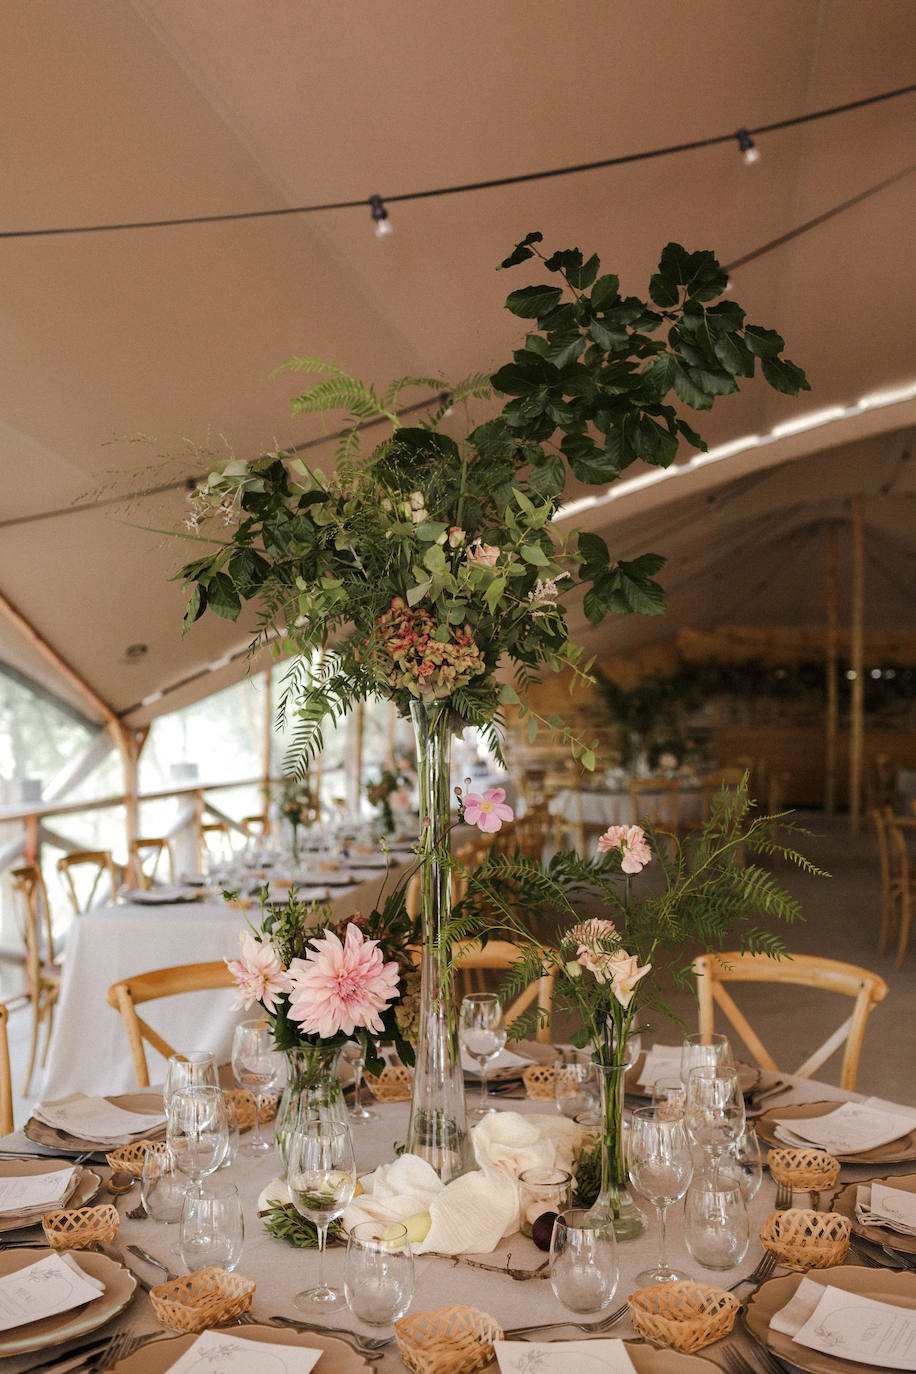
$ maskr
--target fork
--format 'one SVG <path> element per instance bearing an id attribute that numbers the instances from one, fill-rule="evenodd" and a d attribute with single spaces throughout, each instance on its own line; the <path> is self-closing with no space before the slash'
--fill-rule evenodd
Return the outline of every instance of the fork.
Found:
<path id="1" fill-rule="evenodd" d="M 777 1186 L 775 1206 L 776 1210 L 786 1210 L 791 1208 L 793 1199 L 793 1191 L 791 1185 L 780 1181 Z"/>
<path id="2" fill-rule="evenodd" d="M 305 1321 L 280 1315 L 275 1315 L 270 1318 L 271 1323 L 295 1328 L 301 1330 L 308 1330 L 316 1334 L 337 1334 L 345 1337 L 355 1344 L 362 1354 L 372 1354 L 395 1341 L 395 1335 L 379 1338 L 367 1338 L 347 1328 L 321 1325 L 310 1325 Z M 258 1318 L 252 1318 L 250 1314 L 246 1314 L 242 1324 L 257 1323 Z"/>
<path id="3" fill-rule="evenodd" d="M 152 1339 L 156 1339 L 160 1333 L 142 1336 L 136 1335 L 128 1331 L 121 1331 L 113 1335 L 110 1341 L 99 1354 L 93 1357 L 92 1362 L 94 1374 L 98 1374 L 102 1371 L 110 1368 L 131 1354 L 138 1348 Z"/>
<path id="4" fill-rule="evenodd" d="M 599 1321 L 591 1323 L 578 1323 L 573 1320 L 519 1327 L 504 1331 L 504 1339 L 511 1339 L 524 1334 L 567 1327 L 590 1333 L 602 1332 L 608 1329 L 622 1318 L 628 1312 L 628 1302 L 624 1304 Z"/>
<path id="5" fill-rule="evenodd" d="M 758 1286 L 771 1276 L 777 1264 L 776 1256 L 771 1252 L 766 1252 L 751 1273 L 738 1280 L 726 1290 L 730 1292 L 745 1283 L 753 1283 Z"/>
<path id="6" fill-rule="evenodd" d="M 172 1271 L 162 1262 L 135 1244 L 130 1244 L 125 1247 L 129 1253 L 151 1265 L 160 1269 L 166 1276 L 168 1282 L 174 1281 L 178 1276 Z"/>
<path id="7" fill-rule="evenodd" d="M 727 1369 L 733 1374 L 759 1374 L 759 1372 L 748 1358 L 739 1351 L 731 1347 L 722 1347 L 720 1351 Z M 757 1347 L 755 1353 L 760 1357 L 760 1361 L 765 1367 L 769 1374 L 787 1374 L 788 1367 L 767 1349 L 763 1347 Z"/>

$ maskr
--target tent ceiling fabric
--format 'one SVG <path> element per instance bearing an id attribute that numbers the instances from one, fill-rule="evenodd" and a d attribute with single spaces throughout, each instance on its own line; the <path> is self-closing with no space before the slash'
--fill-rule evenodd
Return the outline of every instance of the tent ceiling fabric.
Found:
<path id="1" fill-rule="evenodd" d="M 504 362 L 519 332 L 501 302 L 526 276 L 493 271 L 512 244 L 537 227 L 551 248 L 579 244 L 640 293 L 666 240 L 715 249 L 727 263 L 902 169 L 913 160 L 914 95 L 757 138 L 762 160 L 748 168 L 732 143 L 595 172 L 390 206 L 393 237 L 376 241 L 367 208 L 207 225 L 0 240 L 4 326 L 0 375 L 0 457 L 4 480 L 0 591 L 112 709 L 137 723 L 240 676 L 245 658 L 207 672 L 246 643 L 245 627 L 209 619 L 180 639 L 181 590 L 168 580 L 186 549 L 150 531 L 181 527 L 183 492 L 77 512 L 68 508 L 96 489 L 140 492 L 161 482 L 165 456 L 173 477 L 200 470 L 195 445 L 247 455 L 319 436 L 315 420 L 288 418 L 295 379 L 269 374 L 294 353 L 325 357 L 372 381 L 417 372 L 451 379 Z M 5 153 L 2 231 L 260 210 L 422 190 L 600 159 L 753 127 L 907 85 L 916 48 L 916 7 L 908 0 L 780 0 L 740 10 L 729 0 L 559 6 L 552 0 L 471 0 L 456 9 L 408 0 L 255 4 L 250 0 L 7 0 L 0 63 Z M 779 329 L 814 390 L 796 402 L 754 384 L 698 423 L 711 445 L 914 379 L 916 177 L 910 177 L 734 273 L 736 294 L 754 320 Z M 652 535 L 678 588 L 673 616 L 732 617 L 731 605 L 718 608 L 714 550 L 721 548 L 732 600 L 775 613 L 775 583 L 760 592 L 748 566 L 728 562 L 723 525 L 713 546 L 696 549 L 705 522 L 670 513 Z M 835 509 L 903 439 L 874 440 L 843 468 L 852 485 L 825 498 L 822 483 L 794 478 L 811 511 L 793 516 L 784 537 Z M 766 482 L 727 503 L 745 512 L 734 533 L 744 551 L 777 547 L 779 530 L 753 531 Z M 53 671 L 14 631 L 0 629 L 0 656 L 52 686 Z M 638 551 L 642 530 L 616 529 L 624 509 L 609 505 L 603 517 L 615 553 L 621 537 Z M 783 557 L 787 595 L 808 598 L 807 565 Z M 912 490 L 895 536 L 912 576 Z M 659 633 L 659 623 L 611 627 L 615 643 Z M 800 447 L 816 451 L 823 436 L 813 430 Z M 682 482 L 671 483 L 670 500 L 683 505 Z M 838 473 L 834 454 L 813 471 Z M 132 644 L 148 645 L 139 661 L 126 655 Z"/>

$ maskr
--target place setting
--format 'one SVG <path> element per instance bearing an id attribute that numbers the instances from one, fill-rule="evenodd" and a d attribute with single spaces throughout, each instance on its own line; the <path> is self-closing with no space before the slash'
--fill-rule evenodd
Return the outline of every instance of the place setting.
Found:
<path id="1" fill-rule="evenodd" d="M 824 1150 L 842 1162 L 852 1164 L 889 1164 L 916 1160 L 916 1111 L 872 1097 L 862 1102 L 812 1102 L 770 1109 L 756 1121 L 757 1134 L 769 1145 L 778 1146 L 784 1144 Z"/>
<path id="2" fill-rule="evenodd" d="M 161 1093 L 147 1091 L 104 1097 L 75 1093 L 54 1101 L 38 1103 L 23 1127 L 26 1138 L 37 1145 L 67 1154 L 95 1153 L 113 1149 L 143 1139 L 157 1140 L 165 1137 L 166 1123 Z"/>

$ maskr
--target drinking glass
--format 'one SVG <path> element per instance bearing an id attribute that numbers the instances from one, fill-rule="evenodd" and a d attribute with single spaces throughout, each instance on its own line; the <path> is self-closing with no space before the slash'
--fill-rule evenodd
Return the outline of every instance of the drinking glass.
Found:
<path id="1" fill-rule="evenodd" d="M 166 1112 L 173 1093 L 179 1088 L 205 1086 L 219 1087 L 217 1066 L 214 1053 L 204 1050 L 191 1050 L 177 1052 L 169 1057 L 163 1089 L 163 1102 Z"/>
<path id="2" fill-rule="evenodd" d="M 358 1041 L 349 1041 L 343 1048 L 343 1059 L 352 1066 L 354 1077 L 354 1100 L 349 1112 L 350 1119 L 357 1122 L 365 1122 L 378 1119 L 378 1113 L 363 1106 L 361 1102 L 361 1087 L 365 1061 L 362 1047 Z"/>
<path id="3" fill-rule="evenodd" d="M 700 1032 L 685 1036 L 682 1042 L 680 1072 L 682 1082 L 686 1090 L 690 1072 L 695 1068 L 702 1067 L 733 1066 L 733 1057 L 730 1042 L 725 1035 L 713 1032 Z"/>
<path id="4" fill-rule="evenodd" d="M 566 1116 L 574 1118 L 582 1124 L 597 1124 L 600 1090 L 596 1067 L 591 1058 L 591 1052 L 572 1050 L 559 1055 L 554 1066 L 554 1096 L 557 1107 Z"/>
<path id="5" fill-rule="evenodd" d="M 228 1140 L 227 1151 L 220 1168 L 227 1168 L 233 1163 L 239 1147 L 240 1127 L 237 1107 L 235 1099 L 230 1092 L 223 1090 L 223 1097 L 227 1119 Z"/>
<path id="6" fill-rule="evenodd" d="M 219 1088 L 206 1086 L 178 1089 L 173 1093 L 168 1110 L 167 1141 L 176 1169 L 195 1184 L 198 1195 L 202 1192 L 201 1183 L 204 1178 L 219 1168 L 228 1148 L 228 1126 L 223 1095 Z"/>
<path id="7" fill-rule="evenodd" d="M 690 1071 L 686 1088 L 685 1111 L 685 1123 L 691 1139 L 705 1153 L 710 1164 L 712 1181 L 716 1183 L 720 1157 L 744 1132 L 746 1123 L 744 1099 L 738 1080 L 737 1071 L 732 1067 L 696 1067 Z"/>
<path id="8" fill-rule="evenodd" d="M 671 1115 L 683 1117 L 685 1104 L 685 1091 L 684 1084 L 680 1078 L 666 1078 L 657 1079 L 653 1085 L 651 1106 L 665 1108 Z"/>
<path id="9" fill-rule="evenodd" d="M 285 1085 L 287 1069 L 286 1061 L 282 1053 L 275 1048 L 271 1031 L 265 1021 L 259 1020 L 242 1021 L 234 1030 L 231 1060 L 236 1083 L 252 1092 L 255 1099 L 255 1123 L 251 1138 L 239 1147 L 239 1154 L 259 1156 L 274 1151 L 274 1142 L 264 1138 L 261 1132 L 261 1102 L 263 1097 Z"/>
<path id="10" fill-rule="evenodd" d="M 658 1225 L 658 1252 L 655 1266 L 639 1273 L 635 1281 L 642 1286 L 676 1281 L 688 1277 L 675 1271 L 666 1260 L 666 1223 L 668 1206 L 685 1195 L 693 1173 L 693 1166 L 690 1144 L 682 1116 L 676 1115 L 668 1105 L 656 1106 L 633 1111 L 628 1134 L 628 1172 L 633 1185 L 655 1207 Z"/>
<path id="11" fill-rule="evenodd" d="M 544 1213 L 560 1214 L 570 1207 L 572 1196 L 572 1175 L 567 1171 L 553 1167 L 542 1167 L 525 1170 L 519 1176 L 519 1202 L 520 1230 L 523 1235 L 531 1236 L 533 1224 Z"/>
<path id="12" fill-rule="evenodd" d="M 407 1312 L 414 1292 L 414 1263 L 406 1228 L 403 1224 L 369 1221 L 356 1224 L 349 1232 L 345 1264 L 344 1287 L 347 1304 L 354 1315 L 364 1323 L 374 1326 L 389 1326 Z"/>
<path id="13" fill-rule="evenodd" d="M 318 1236 L 318 1281 L 315 1287 L 298 1293 L 293 1300 L 301 1310 L 315 1314 L 337 1311 L 346 1302 L 343 1293 L 328 1286 L 322 1279 L 327 1230 L 330 1222 L 341 1215 L 352 1199 L 356 1183 L 356 1168 L 349 1126 L 311 1115 L 300 1119 L 287 1142 L 287 1179 L 292 1201 L 297 1211 L 315 1224 Z"/>
<path id="14" fill-rule="evenodd" d="M 740 1188 L 734 1181 L 723 1178 L 722 1186 L 718 1186 L 708 1177 L 700 1176 L 694 1179 L 687 1192 L 685 1200 L 685 1241 L 690 1254 L 702 1267 L 718 1270 L 727 1270 L 740 1263 L 747 1251 L 749 1240 L 749 1222 L 747 1210 Z"/>
<path id="15" fill-rule="evenodd" d="M 147 1149 L 144 1154 L 140 1182 L 140 1196 L 147 1214 L 152 1220 L 165 1224 L 174 1224 L 180 1217 L 186 1188 L 184 1178 L 177 1172 L 170 1150 L 156 1151 Z"/>
<path id="16" fill-rule="evenodd" d="M 756 1195 L 760 1188 L 762 1179 L 762 1163 L 759 1142 L 753 1123 L 749 1123 L 720 1161 L 720 1173 L 737 1179 L 745 1202 L 750 1202 Z"/>
<path id="17" fill-rule="evenodd" d="M 189 1274 L 209 1265 L 231 1271 L 236 1267 L 240 1258 L 244 1236 L 244 1220 L 237 1187 L 225 1180 L 212 1180 L 199 1192 L 188 1192 L 182 1208 L 179 1228 L 178 1251 Z"/>
<path id="18" fill-rule="evenodd" d="M 555 1221 L 551 1240 L 549 1264 L 551 1285 L 555 1295 L 566 1307 L 576 1312 L 587 1313 L 601 1312 L 611 1301 L 617 1288 L 618 1276 L 617 1246 L 612 1222 L 593 1219 L 585 1210 L 573 1209 L 560 1214 Z"/>
<path id="19" fill-rule="evenodd" d="M 463 997 L 459 1012 L 459 1034 L 461 1043 L 466 1052 L 481 1064 L 481 1090 L 478 1104 L 471 1114 L 475 1116 L 483 1116 L 496 1109 L 488 1097 L 487 1086 L 487 1066 L 490 1060 L 494 1059 L 505 1045 L 506 1031 L 502 1024 L 502 1007 L 497 995 L 490 993 L 474 993 Z"/>

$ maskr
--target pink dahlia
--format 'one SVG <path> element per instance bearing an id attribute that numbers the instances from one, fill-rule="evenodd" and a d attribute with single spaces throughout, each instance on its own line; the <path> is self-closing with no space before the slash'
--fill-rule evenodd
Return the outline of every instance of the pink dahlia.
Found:
<path id="1" fill-rule="evenodd" d="M 513 809 L 505 803 L 505 791 L 501 788 L 485 790 L 482 796 L 475 793 L 468 793 L 464 798 L 464 819 L 467 824 L 477 826 L 481 831 L 489 833 L 497 832 L 504 822 L 512 821 L 514 817 Z"/>
<path id="2" fill-rule="evenodd" d="M 260 1002 L 271 1014 L 276 1011 L 278 997 L 290 990 L 291 983 L 272 944 L 257 942 L 249 930 L 243 930 L 240 934 L 241 956 L 239 960 L 224 960 L 239 989 L 233 1006 L 248 1009 L 256 1002 Z"/>
<path id="3" fill-rule="evenodd" d="M 635 825 L 627 826 L 618 825 L 610 827 L 598 840 L 597 845 L 599 853 L 606 853 L 619 848 L 622 854 L 621 871 L 632 875 L 639 872 L 651 861 L 651 851 L 646 841 L 645 833 L 641 827 Z"/>
<path id="4" fill-rule="evenodd" d="M 359 928 L 352 923 L 347 926 L 344 943 L 330 930 L 325 930 L 325 937 L 313 939 L 305 959 L 292 959 L 289 972 L 292 989 L 289 1015 L 307 1034 L 316 1033 L 322 1038 L 331 1038 L 340 1031 L 351 1036 L 356 1028 L 365 1028 L 380 1034 L 384 1028 L 380 1016 L 398 991 L 398 966 L 396 962 L 385 963 L 377 941 L 365 938 Z"/>

